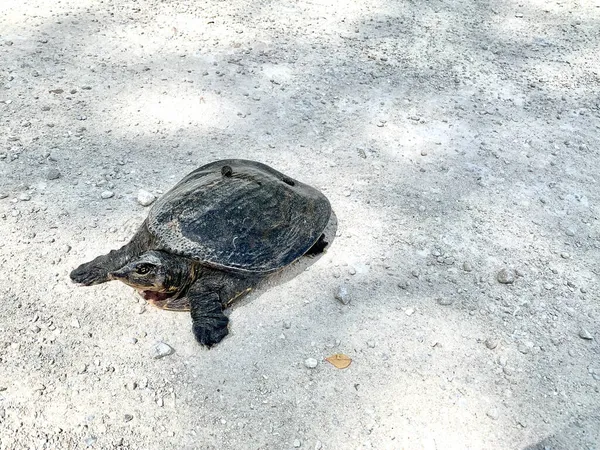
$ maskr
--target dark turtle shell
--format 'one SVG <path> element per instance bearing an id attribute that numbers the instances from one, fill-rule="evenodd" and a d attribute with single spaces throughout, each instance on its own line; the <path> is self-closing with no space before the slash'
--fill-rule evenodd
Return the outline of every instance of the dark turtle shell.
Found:
<path id="1" fill-rule="evenodd" d="M 155 203 L 148 215 L 147 226 L 155 241 L 157 248 L 195 259 L 209 266 L 222 269 L 261 273 L 275 271 L 291 263 L 306 253 L 319 238 L 328 222 L 331 211 L 330 203 L 324 195 L 312 187 L 292 179 L 264 164 L 245 160 L 222 160 L 203 166 L 189 174 Z"/>

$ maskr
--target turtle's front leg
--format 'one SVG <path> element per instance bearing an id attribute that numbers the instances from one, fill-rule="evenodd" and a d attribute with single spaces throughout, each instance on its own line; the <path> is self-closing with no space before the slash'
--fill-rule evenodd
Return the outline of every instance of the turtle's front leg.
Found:
<path id="1" fill-rule="evenodd" d="M 150 243 L 150 238 L 149 234 L 144 226 L 136 234 L 129 243 L 117 250 L 112 250 L 108 254 L 99 256 L 91 261 L 83 264 L 73 270 L 70 274 L 71 280 L 76 283 L 88 286 L 102 283 L 110 281 L 109 273 L 118 270 L 147 250 Z"/>
<path id="2" fill-rule="evenodd" d="M 195 338 L 201 344 L 209 347 L 221 341 L 228 333 L 228 325 L 229 319 L 224 315 L 222 302 L 217 292 L 207 292 L 202 289 L 193 291 L 187 295 L 190 301 L 191 315 L 193 323 L 192 327 Z"/>
<path id="3" fill-rule="evenodd" d="M 196 280 L 189 290 L 187 296 L 190 302 L 191 315 L 193 322 L 193 330 L 196 340 L 201 344 L 209 347 L 221 341 L 228 333 L 228 325 L 229 319 L 223 314 L 223 309 L 229 306 L 234 301 L 247 293 L 260 281 L 261 277 L 244 276 L 244 277 L 204 267 Z"/>

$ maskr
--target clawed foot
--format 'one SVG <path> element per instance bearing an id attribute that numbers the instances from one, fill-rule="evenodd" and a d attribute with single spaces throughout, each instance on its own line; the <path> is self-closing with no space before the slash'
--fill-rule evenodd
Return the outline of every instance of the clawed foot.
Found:
<path id="1" fill-rule="evenodd" d="M 205 346 L 210 347 L 220 342 L 228 333 L 228 327 L 227 327 L 229 320 L 224 314 L 218 317 L 209 317 L 193 322 L 193 332 L 196 339 L 200 344 Z"/>
<path id="2" fill-rule="evenodd" d="M 108 273 L 106 269 L 101 267 L 94 266 L 92 261 L 81 265 L 75 269 L 70 273 L 70 277 L 73 282 L 83 285 L 88 286 L 102 283 L 108 281 Z"/>

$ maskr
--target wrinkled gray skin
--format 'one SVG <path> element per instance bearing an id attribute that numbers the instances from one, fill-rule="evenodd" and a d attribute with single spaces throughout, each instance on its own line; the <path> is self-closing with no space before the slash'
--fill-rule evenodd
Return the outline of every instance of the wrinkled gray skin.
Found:
<path id="1" fill-rule="evenodd" d="M 265 274 L 256 274 L 250 273 L 238 274 L 210 268 L 191 259 L 152 249 L 152 239 L 144 224 L 130 242 L 118 250 L 114 250 L 80 266 L 71 272 L 70 277 L 74 282 L 88 286 L 102 283 L 113 280 L 119 280 L 137 289 L 150 302 L 161 308 L 181 311 L 190 310 L 193 323 L 193 332 L 197 341 L 201 344 L 209 347 L 221 341 L 228 333 L 228 319 L 223 312 L 223 308 L 230 305 L 232 301 L 245 294 L 264 278 Z M 327 244 L 322 237 L 306 254 L 314 254 L 321 253 Z"/>

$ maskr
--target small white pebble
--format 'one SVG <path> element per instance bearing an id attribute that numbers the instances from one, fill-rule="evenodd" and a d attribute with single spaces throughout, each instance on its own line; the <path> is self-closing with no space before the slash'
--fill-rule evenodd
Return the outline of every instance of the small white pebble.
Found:
<path id="1" fill-rule="evenodd" d="M 318 363 L 318 361 L 314 358 L 307 358 L 304 362 L 305 366 L 310 369 L 313 369 L 317 367 Z"/>
<path id="2" fill-rule="evenodd" d="M 140 190 L 137 195 L 137 200 L 140 205 L 144 206 L 148 206 L 152 204 L 156 199 L 156 197 L 151 193 L 145 190 Z"/>

